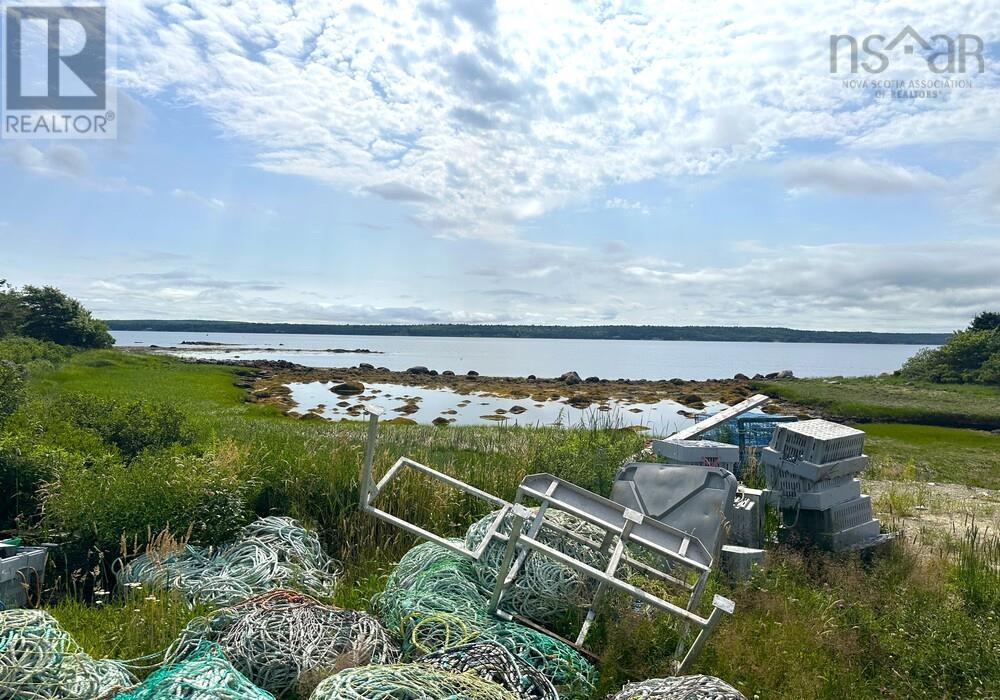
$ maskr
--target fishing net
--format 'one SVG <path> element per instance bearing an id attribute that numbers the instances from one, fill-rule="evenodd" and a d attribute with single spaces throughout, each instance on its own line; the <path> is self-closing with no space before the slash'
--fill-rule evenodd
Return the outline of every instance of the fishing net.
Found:
<path id="1" fill-rule="evenodd" d="M 319 597 L 332 596 L 338 573 L 338 565 L 324 553 L 317 536 L 290 518 L 272 516 L 259 519 L 245 527 L 240 540 L 218 549 L 186 546 L 182 552 L 163 554 L 148 551 L 133 560 L 119 575 L 119 582 L 181 591 L 191 602 L 219 606 L 232 605 L 256 593 L 280 587 L 293 587 Z"/>
<path id="2" fill-rule="evenodd" d="M 0 612 L 0 700 L 14 699 L 47 700 L 91 700 L 109 695 L 116 689 L 134 685 L 135 679 L 122 663 L 111 660 L 96 660 L 85 653 L 82 649 L 51 615 L 41 610 L 12 609 Z"/>
<path id="3" fill-rule="evenodd" d="M 165 700 L 169 698 L 183 698 L 187 700 L 274 700 L 274 696 L 256 686 L 232 666 L 217 645 L 204 641 L 195 647 L 184 659 L 164 667 L 150 675 L 143 683 L 129 692 L 118 694 L 114 700 Z"/>
<path id="4" fill-rule="evenodd" d="M 324 605 L 312 598 L 294 591 L 279 589 L 255 596 L 237 605 L 191 620 L 165 655 L 167 659 L 181 658 L 207 640 L 217 643 L 232 665 L 259 686 L 279 697 L 291 692 L 307 696 L 312 685 L 333 672 L 357 665 L 391 663 L 399 660 L 398 648 L 381 622 L 367 613 L 339 609 Z"/>
<path id="5" fill-rule="evenodd" d="M 309 700 L 518 700 L 517 695 L 496 684 L 472 674 L 456 674 L 425 664 L 415 663 L 351 668 L 338 673 L 319 683 Z"/>
<path id="6" fill-rule="evenodd" d="M 432 665 L 453 673 L 472 673 L 505 688 L 522 700 L 559 700 L 559 696 L 552 685 L 538 670 L 516 657 L 503 647 L 494 642 L 486 642 L 462 645 L 432 653 L 419 659 L 419 663 Z"/>
<path id="7" fill-rule="evenodd" d="M 610 700 L 746 700 L 745 696 L 737 690 L 718 678 L 702 675 L 680 676 L 663 679 L 654 679 L 626 685 L 619 693 L 613 696 Z"/>
<path id="8" fill-rule="evenodd" d="M 529 553 L 512 585 L 504 595 L 504 607 L 540 623 L 551 623 L 563 618 L 568 611 L 587 604 L 592 597 L 597 583 L 565 565 L 538 553 Z M 578 560 L 602 570 L 607 566 L 607 558 L 598 551 L 606 531 L 563 511 L 548 509 L 535 539 Z M 492 593 L 506 545 L 504 541 L 494 540 L 485 550 L 479 560 L 473 564 L 475 579 L 481 590 L 488 595 Z M 497 516 L 495 511 L 471 525 L 466 533 L 465 544 L 468 549 L 475 550 L 487 535 L 490 526 Z M 511 532 L 513 515 L 509 512 L 501 522 L 497 532 L 505 535 Z M 573 539 L 553 528 L 552 524 L 559 525 L 590 545 Z M 531 524 L 530 520 L 524 523 L 522 531 L 527 532 Z"/>
<path id="9" fill-rule="evenodd" d="M 595 675 L 594 667 L 568 644 L 514 622 L 499 620 L 488 613 L 488 599 L 477 586 L 471 561 L 437 544 L 428 542 L 414 547 L 401 560 L 388 579 L 385 589 L 372 602 L 387 627 L 401 634 L 404 654 L 425 654 L 472 642 L 495 642 L 542 673 L 557 688 L 562 698 L 585 697 L 591 692 Z"/>

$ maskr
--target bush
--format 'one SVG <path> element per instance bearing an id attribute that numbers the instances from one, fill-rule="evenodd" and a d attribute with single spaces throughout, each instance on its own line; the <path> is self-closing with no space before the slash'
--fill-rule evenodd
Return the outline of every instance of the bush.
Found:
<path id="1" fill-rule="evenodd" d="M 8 416 L 17 409 L 23 397 L 23 381 L 22 372 L 19 367 L 5 360 L 0 360 L 0 426 L 4 423 Z"/>
<path id="2" fill-rule="evenodd" d="M 212 544 L 231 539 L 252 516 L 247 506 L 256 485 L 246 464 L 246 453 L 232 442 L 215 443 L 204 455 L 181 454 L 175 450 L 146 451 L 129 464 L 105 461 L 90 468 L 80 466 L 61 470 L 57 478 L 43 489 L 44 521 L 49 527 L 66 532 L 81 546 L 96 545 L 105 550 L 114 549 L 124 536 L 129 541 L 147 542 L 150 536 L 170 527 L 175 533 L 191 527 L 193 544 Z"/>
<path id="3" fill-rule="evenodd" d="M 42 484 L 55 478 L 58 473 L 66 468 L 83 466 L 83 459 L 59 447 L 37 443 L 34 436 L 12 431 L 0 436 L 0 523 L 1 528 L 11 528 L 17 520 L 29 520 L 38 515 L 39 502 L 38 491 Z"/>
<path id="4" fill-rule="evenodd" d="M 67 394 L 61 400 L 61 404 L 57 411 L 60 415 L 77 426 L 93 431 L 106 443 L 117 448 L 128 461 L 148 449 L 162 449 L 173 445 L 190 443 L 192 431 L 183 413 L 170 404 L 140 400 L 129 402 L 123 402 L 87 394 Z"/>
<path id="5" fill-rule="evenodd" d="M 72 349 L 47 341 L 17 336 L 0 339 L 0 360 L 6 361 L 23 366 L 29 371 L 55 366 L 69 358 L 73 353 Z"/>
<path id="6" fill-rule="evenodd" d="M 954 334 L 945 345 L 938 348 L 921 350 L 906 362 L 901 369 L 901 374 L 908 378 L 941 383 L 982 383 L 995 381 L 1000 369 L 1000 330 L 966 330 Z"/>

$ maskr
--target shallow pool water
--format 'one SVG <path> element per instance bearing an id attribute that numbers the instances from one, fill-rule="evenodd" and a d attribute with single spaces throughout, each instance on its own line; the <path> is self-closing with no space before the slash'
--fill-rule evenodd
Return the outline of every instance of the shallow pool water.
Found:
<path id="1" fill-rule="evenodd" d="M 603 404 L 593 404 L 587 408 L 575 408 L 560 400 L 535 401 L 531 398 L 517 399 L 479 394 L 462 394 L 446 388 L 428 388 L 390 384 L 368 384 L 363 395 L 341 396 L 329 390 L 337 382 L 310 382 L 288 384 L 297 412 L 303 413 L 311 411 L 331 420 L 362 417 L 364 405 L 373 404 L 385 409 L 385 419 L 401 416 L 429 425 L 435 418 L 441 417 L 456 425 L 483 425 L 490 424 L 546 426 L 559 425 L 569 427 L 591 424 L 596 421 L 618 427 L 642 426 L 656 435 L 666 435 L 693 423 L 693 419 L 679 412 L 691 410 L 674 401 L 664 400 L 653 403 L 639 403 L 622 400 L 610 400 Z M 408 404 L 417 406 L 417 411 L 411 412 L 399 411 Z"/>

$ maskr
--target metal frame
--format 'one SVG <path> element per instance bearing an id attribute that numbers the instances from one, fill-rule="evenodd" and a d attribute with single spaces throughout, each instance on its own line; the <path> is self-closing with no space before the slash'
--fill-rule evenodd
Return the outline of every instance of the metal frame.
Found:
<path id="1" fill-rule="evenodd" d="M 771 398 L 762 394 L 758 394 L 713 415 L 703 421 L 698 422 L 671 435 L 668 439 L 675 440 L 689 440 L 694 439 L 708 431 L 723 424 L 727 421 L 739 416 L 768 402 Z"/>
<path id="2" fill-rule="evenodd" d="M 543 474 L 526 476 L 519 487 L 513 504 L 406 457 L 400 457 L 378 482 L 374 478 L 373 465 L 379 418 L 384 411 L 376 406 L 368 406 L 369 420 L 368 433 L 361 473 L 359 502 L 362 510 L 409 533 L 433 542 L 473 561 L 479 561 L 488 546 L 494 542 L 504 543 L 505 548 L 489 605 L 490 612 L 503 619 L 516 619 L 535 624 L 501 608 L 504 597 L 515 581 L 528 555 L 533 552 L 558 562 L 599 583 L 574 644 L 582 649 L 599 605 L 610 588 L 625 593 L 639 602 L 670 614 L 685 623 L 675 656 L 679 657 L 683 648 L 683 638 L 692 624 L 699 631 L 677 668 L 679 673 L 686 671 L 723 615 L 733 613 L 735 603 L 717 594 L 713 599 L 711 612 L 706 619 L 695 612 L 712 567 L 712 557 L 697 538 L 551 475 Z M 498 510 L 479 546 L 473 550 L 384 511 L 375 505 L 376 499 L 404 469 L 411 469 L 484 501 Z M 559 551 L 536 538 L 544 526 L 606 555 L 609 564 L 602 570 Z M 683 607 L 617 577 L 617 573 L 623 565 L 687 593 L 687 604 Z M 548 508 L 564 511 L 604 531 L 603 539 L 598 545 L 544 518 Z M 629 555 L 629 548 L 641 547 L 667 563 L 667 571 Z M 500 526 L 508 514 L 512 515 L 510 534 L 500 533 Z M 526 502 L 539 503 L 533 514 Z M 683 572 L 695 578 L 693 583 L 686 581 Z"/>

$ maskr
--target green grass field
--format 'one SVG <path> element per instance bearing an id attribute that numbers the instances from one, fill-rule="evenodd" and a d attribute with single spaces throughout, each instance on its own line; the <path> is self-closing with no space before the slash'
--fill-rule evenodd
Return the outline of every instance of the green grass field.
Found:
<path id="1" fill-rule="evenodd" d="M 935 384 L 908 381 L 894 376 L 885 375 L 876 377 L 783 380 L 776 382 L 754 382 L 754 389 L 794 404 L 819 409 L 832 418 L 858 422 L 916 423 L 949 427 L 962 427 L 992 430 L 1000 428 L 1000 387 L 979 385 Z"/>
<path id="2" fill-rule="evenodd" d="M 237 368 L 186 364 L 171 358 L 103 351 L 78 354 L 58 369 L 35 372 L 30 381 L 30 399 L 6 429 L 17 450 L 0 451 L 0 468 L 20 467 L 26 441 L 44 442 L 42 468 L 60 454 L 59 465 L 46 473 L 45 510 L 27 531 L 40 537 L 53 527 L 106 556 L 114 556 L 121 532 L 152 533 L 167 523 L 179 530 L 178 511 L 197 519 L 220 503 L 237 504 L 228 524 L 237 526 L 260 513 L 288 514 L 317 529 L 328 551 L 345 563 L 345 576 L 333 603 L 364 609 L 394 563 L 415 541 L 357 511 L 358 473 L 364 439 L 364 425 L 291 419 L 268 407 L 243 402 Z M 709 587 L 737 601 L 737 610 L 715 633 L 692 672 L 721 676 L 752 698 L 920 698 L 997 697 L 1000 692 L 1000 586 L 975 556 L 959 567 L 960 543 L 929 556 L 904 540 L 873 559 L 774 549 L 768 567 L 750 582 L 735 585 L 716 577 Z M 618 462 L 642 444 L 635 433 L 597 425 L 573 430 L 489 427 L 387 426 L 381 431 L 375 469 L 381 474 L 398 455 L 407 455 L 504 497 L 511 497 L 523 474 L 548 471 L 606 495 Z M 135 601 L 112 598 L 99 608 L 68 597 L 51 599 L 51 612 L 96 656 L 133 657 L 160 651 L 194 612 L 163 596 Z M 165 401 L 183 410 L 195 435 L 186 443 L 129 460 L 83 429 L 67 427 L 54 415 L 64 396 L 81 392 L 95 397 Z M 990 482 L 995 463 L 994 437 L 973 431 L 866 423 L 875 460 L 913 460 L 917 473 Z M 594 649 L 602 661 L 596 700 L 631 680 L 668 675 L 671 631 L 664 617 L 650 619 L 623 605 L 595 631 Z M 484 510 L 466 499 L 413 478 L 389 495 L 385 505 L 393 512 L 446 534 L 458 534 Z M 983 412 L 988 400 L 969 391 L 971 410 Z"/>
<path id="3" fill-rule="evenodd" d="M 907 479 L 962 484 L 1000 490 L 1000 434 L 977 430 L 908 424 L 869 423 L 855 426 L 867 432 L 866 451 L 872 459 L 871 466 L 867 474 L 870 478 Z"/>

